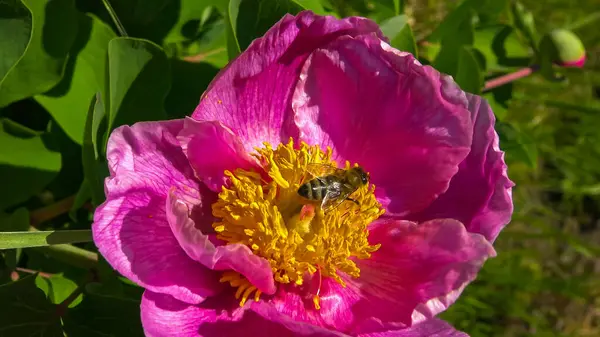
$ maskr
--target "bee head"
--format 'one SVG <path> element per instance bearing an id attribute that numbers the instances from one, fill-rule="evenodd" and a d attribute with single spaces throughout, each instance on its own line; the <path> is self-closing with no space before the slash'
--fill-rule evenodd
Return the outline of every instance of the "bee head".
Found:
<path id="1" fill-rule="evenodd" d="M 360 180 L 363 185 L 368 183 L 369 179 L 369 177 L 368 173 L 364 171 L 361 167 L 355 167 L 354 170 L 357 174 L 360 179 Z"/>

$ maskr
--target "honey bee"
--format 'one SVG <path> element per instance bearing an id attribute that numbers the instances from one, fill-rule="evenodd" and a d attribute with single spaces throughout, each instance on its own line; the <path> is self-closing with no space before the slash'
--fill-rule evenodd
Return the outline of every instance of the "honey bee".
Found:
<path id="1" fill-rule="evenodd" d="M 327 164 L 318 164 L 309 164 L 307 168 L 307 172 L 314 177 L 301 185 L 297 191 L 300 196 L 306 199 L 313 201 L 321 202 L 321 208 L 325 211 L 331 210 L 347 200 L 357 204 L 359 203 L 355 200 L 348 197 L 360 187 L 367 184 L 369 180 L 369 176 L 362 168 L 357 166 L 347 170 L 337 168 Z"/>

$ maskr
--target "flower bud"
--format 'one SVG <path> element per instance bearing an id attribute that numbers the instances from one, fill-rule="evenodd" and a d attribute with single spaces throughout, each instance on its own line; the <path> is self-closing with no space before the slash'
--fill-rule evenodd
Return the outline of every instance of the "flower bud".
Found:
<path id="1" fill-rule="evenodd" d="M 585 49 L 583 44 L 577 35 L 570 31 L 565 29 L 557 29 L 544 36 L 541 42 L 541 53 L 550 53 L 553 62 L 560 66 L 567 67 L 575 67 L 582 68 L 586 60 Z"/>

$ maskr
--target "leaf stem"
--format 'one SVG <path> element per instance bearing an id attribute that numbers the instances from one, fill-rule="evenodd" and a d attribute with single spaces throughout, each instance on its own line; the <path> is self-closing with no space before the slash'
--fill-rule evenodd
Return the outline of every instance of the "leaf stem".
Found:
<path id="1" fill-rule="evenodd" d="M 118 17 L 116 13 L 110 3 L 109 0 L 102 0 L 103 3 L 110 16 L 119 32 L 119 35 L 123 37 L 127 37 L 128 35 L 124 27 Z"/>

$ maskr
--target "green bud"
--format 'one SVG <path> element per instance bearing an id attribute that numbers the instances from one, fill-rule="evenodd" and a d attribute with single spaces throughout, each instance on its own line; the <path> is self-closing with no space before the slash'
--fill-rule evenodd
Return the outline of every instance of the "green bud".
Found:
<path id="1" fill-rule="evenodd" d="M 570 31 L 565 29 L 557 29 L 545 35 L 540 43 L 540 49 L 542 53 L 548 53 L 548 55 L 554 63 L 564 67 L 583 67 L 586 59 L 585 49 L 583 44 L 577 35 Z"/>

